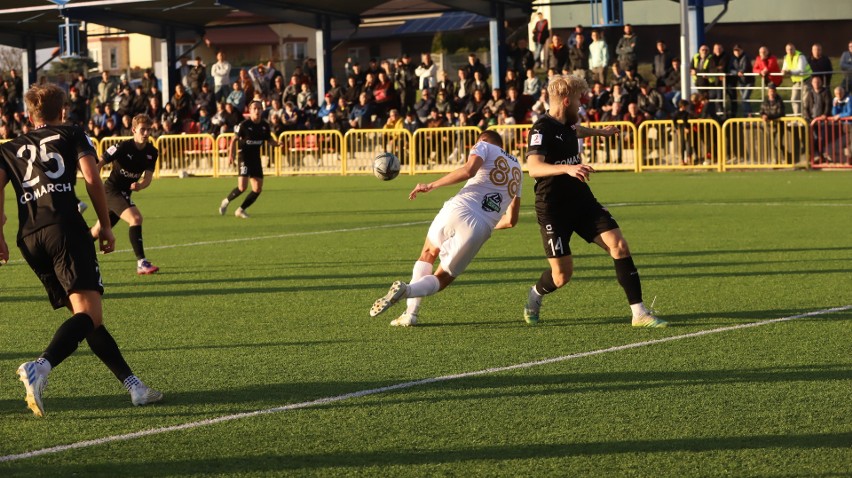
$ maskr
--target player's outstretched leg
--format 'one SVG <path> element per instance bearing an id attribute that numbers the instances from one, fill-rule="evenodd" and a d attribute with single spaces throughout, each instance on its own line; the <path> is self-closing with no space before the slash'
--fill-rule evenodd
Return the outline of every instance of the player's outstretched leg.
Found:
<path id="1" fill-rule="evenodd" d="M 401 299 L 406 297 L 408 290 L 407 284 L 401 281 L 395 281 L 391 286 L 387 294 L 384 296 L 376 300 L 370 310 L 370 316 L 374 317 L 382 313 Z"/>
<path id="2" fill-rule="evenodd" d="M 227 211 L 228 206 L 230 202 L 240 195 L 244 192 L 238 188 L 234 188 L 228 196 L 221 201 L 220 206 L 218 210 L 220 215 L 224 215 Z"/>
<path id="3" fill-rule="evenodd" d="M 560 287 L 554 282 L 552 269 L 548 269 L 542 272 L 539 281 L 528 291 L 528 299 L 524 309 L 524 319 L 527 324 L 536 325 L 539 321 L 540 308 L 542 304 L 543 296 L 555 291 Z"/>
<path id="4" fill-rule="evenodd" d="M 631 256 L 623 258 L 614 259 L 614 264 L 616 272 L 617 280 L 624 290 L 632 311 L 632 318 L 631 323 L 633 327 L 654 328 L 658 328 L 667 327 L 668 323 L 654 316 L 645 306 L 642 300 L 641 284 L 638 271 L 635 266 Z"/>
<path id="5" fill-rule="evenodd" d="M 90 333 L 86 338 L 88 344 L 93 353 L 103 362 L 130 393 L 132 403 L 137 406 L 160 401 L 163 397 L 162 393 L 148 387 L 137 377 L 133 373 L 123 357 L 117 344 L 105 326 L 101 325 Z"/>
<path id="6" fill-rule="evenodd" d="M 409 297 L 406 301 L 407 306 L 406 311 L 390 323 L 391 326 L 413 326 L 417 324 L 419 317 L 419 312 L 422 301 L 422 297 Z M 426 276 L 432 274 L 433 268 L 433 263 L 421 259 L 415 262 L 410 283 L 413 283 Z"/>

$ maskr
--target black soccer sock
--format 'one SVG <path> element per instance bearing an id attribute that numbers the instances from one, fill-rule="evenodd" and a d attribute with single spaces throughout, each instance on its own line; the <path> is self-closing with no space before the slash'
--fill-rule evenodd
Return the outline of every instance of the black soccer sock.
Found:
<path id="1" fill-rule="evenodd" d="M 260 194 L 260 193 L 252 191 L 247 195 L 242 205 L 240 207 L 244 210 L 251 206 L 256 200 Z"/>
<path id="2" fill-rule="evenodd" d="M 122 383 L 126 378 L 132 375 L 132 371 L 124 359 L 117 344 L 104 325 L 93 330 L 86 336 L 87 343 L 92 351 L 112 372 Z"/>
<path id="3" fill-rule="evenodd" d="M 558 288 L 553 280 L 552 273 L 551 269 L 546 269 L 542 274 L 535 286 L 536 291 L 542 296 L 553 292 L 557 290 Z"/>
<path id="4" fill-rule="evenodd" d="M 91 317 L 87 314 L 79 313 L 66 320 L 57 330 L 52 340 L 41 356 L 49 362 L 52 367 L 56 367 L 76 350 L 80 342 L 93 330 L 94 326 Z"/>
<path id="5" fill-rule="evenodd" d="M 631 257 L 619 259 L 614 259 L 614 263 L 618 282 L 622 287 L 626 293 L 629 305 L 635 304 L 643 302 L 642 295 L 640 278 L 637 270 Z"/>
<path id="6" fill-rule="evenodd" d="M 229 202 L 234 200 L 237 197 L 241 195 L 243 191 L 242 191 L 238 188 L 234 188 L 231 192 L 227 197 L 227 199 Z"/>
<path id="7" fill-rule="evenodd" d="M 142 228 L 141 224 L 136 226 L 129 226 L 129 236 L 130 242 L 138 261 L 146 257 L 144 253 L 142 234 Z"/>

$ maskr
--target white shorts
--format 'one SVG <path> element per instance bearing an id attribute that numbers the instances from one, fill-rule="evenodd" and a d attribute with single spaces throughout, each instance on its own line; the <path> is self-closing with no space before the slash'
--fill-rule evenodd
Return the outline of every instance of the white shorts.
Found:
<path id="1" fill-rule="evenodd" d="M 493 228 L 483 220 L 463 209 L 445 206 L 434 219 L 427 233 L 427 239 L 434 245 L 440 248 L 440 267 L 452 276 L 457 277 L 462 274 L 484 244 L 490 238 Z"/>

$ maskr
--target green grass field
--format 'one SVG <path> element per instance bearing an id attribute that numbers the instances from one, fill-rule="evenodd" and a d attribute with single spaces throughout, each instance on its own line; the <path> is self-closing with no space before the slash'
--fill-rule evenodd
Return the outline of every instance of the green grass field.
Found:
<path id="1" fill-rule="evenodd" d="M 37 420 L 26 408 L 15 367 L 39 354 L 68 313 L 51 311 L 39 282 L 14 248 L 11 262 L 0 271 L 0 476 L 366 475 L 371 476 L 852 476 L 852 310 L 824 311 L 852 304 L 852 198 L 849 173 L 799 172 L 595 174 L 591 187 L 621 224 L 642 274 L 645 297 L 672 326 L 668 329 L 636 330 L 629 327 L 629 310 L 607 255 L 574 237 L 575 275 L 571 285 L 546 298 L 539 327 L 525 326 L 521 314 L 527 291 L 546 266 L 533 209 L 532 181 L 525 177 L 524 203 L 519 227 L 495 233 L 465 274 L 444 292 L 424 300 L 418 328 L 398 329 L 387 326 L 404 308 L 399 304 L 380 317 L 369 318 L 368 309 L 394 279 L 408 280 L 432 217 L 459 186 L 441 189 L 408 202 L 407 193 L 421 177 L 404 177 L 385 183 L 366 177 L 270 178 L 248 221 L 215 214 L 219 202 L 235 183 L 234 179 L 163 179 L 134 197 L 143 214 L 147 256 L 163 270 L 154 276 L 137 277 L 124 223 L 115 228 L 119 252 L 102 257 L 106 322 L 138 376 L 167 395 L 163 403 L 135 409 L 120 384 L 84 345 L 52 373 L 45 396 L 46 418 Z M 423 383 L 377 394 L 375 388 L 556 358 L 565 360 Z M 14 246 L 16 216 L 10 186 L 7 190 L 7 240 Z M 736 330 L 720 328 L 810 313 L 817 315 Z M 20 454 L 72 444 L 76 446 L 29 458 Z M 648 342 L 702 331 L 713 333 L 660 342 Z M 297 405 L 271 414 L 233 415 Z M 638 345 L 585 356 L 568 356 L 633 344 Z M 149 434 L 116 441 L 117 436 L 146 430 Z"/>

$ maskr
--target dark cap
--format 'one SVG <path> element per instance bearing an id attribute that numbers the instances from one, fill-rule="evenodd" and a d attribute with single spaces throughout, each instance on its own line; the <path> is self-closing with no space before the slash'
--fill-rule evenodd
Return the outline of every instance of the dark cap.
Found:
<path id="1" fill-rule="evenodd" d="M 769 89 L 775 90 L 776 88 L 776 87 L 775 83 L 771 82 L 770 82 L 767 87 Z"/>

